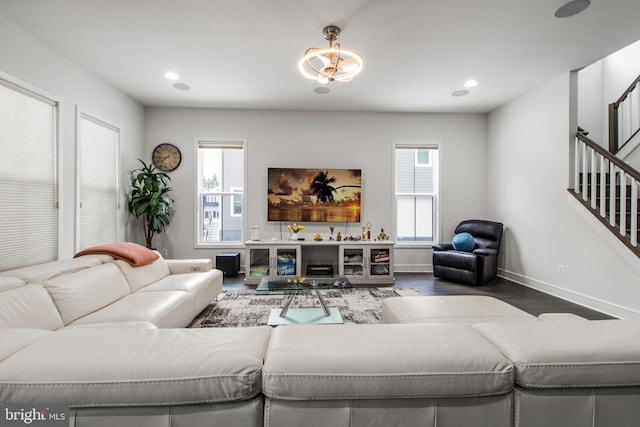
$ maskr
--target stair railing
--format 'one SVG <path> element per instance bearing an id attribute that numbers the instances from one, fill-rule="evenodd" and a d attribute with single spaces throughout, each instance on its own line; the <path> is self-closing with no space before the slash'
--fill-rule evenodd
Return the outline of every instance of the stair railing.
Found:
<path id="1" fill-rule="evenodd" d="M 640 90 L 636 90 L 640 85 L 640 75 L 635 80 L 616 102 L 609 104 L 609 151 L 614 154 L 618 152 L 627 142 L 640 132 Z"/>
<path id="2" fill-rule="evenodd" d="M 638 188 L 640 181 L 640 173 L 613 155 L 605 149 L 580 132 L 575 136 L 574 157 L 574 174 L 573 178 L 574 188 L 568 190 L 572 194 L 640 258 L 640 248 L 638 244 Z"/>

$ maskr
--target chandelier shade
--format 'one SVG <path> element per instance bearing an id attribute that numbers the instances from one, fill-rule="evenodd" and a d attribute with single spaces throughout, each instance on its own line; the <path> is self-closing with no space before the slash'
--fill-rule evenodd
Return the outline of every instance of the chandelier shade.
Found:
<path id="1" fill-rule="evenodd" d="M 327 84 L 333 81 L 348 82 L 355 76 L 362 71 L 364 62 L 363 56 L 356 52 L 342 48 L 339 44 L 332 43 L 339 37 L 340 30 L 337 26 L 326 26 L 323 31 L 325 39 L 329 40 L 329 48 L 312 48 L 308 49 L 298 63 L 298 67 L 301 74 L 306 78 L 315 80 L 322 84 Z"/>

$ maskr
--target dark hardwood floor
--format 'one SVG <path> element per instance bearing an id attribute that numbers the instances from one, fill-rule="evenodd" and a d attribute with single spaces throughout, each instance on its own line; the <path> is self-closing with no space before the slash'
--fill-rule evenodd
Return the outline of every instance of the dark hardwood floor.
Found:
<path id="1" fill-rule="evenodd" d="M 420 290 L 426 295 L 482 295 L 495 297 L 521 309 L 533 315 L 537 316 L 543 313 L 572 313 L 591 320 L 612 319 L 610 316 L 530 288 L 498 277 L 486 285 L 477 287 L 460 284 L 435 278 L 432 274 L 424 273 L 395 273 L 395 287 L 402 288 L 415 288 Z M 255 289 L 255 285 L 244 285 L 244 274 L 236 277 L 224 277 L 223 289 L 228 290 Z"/>

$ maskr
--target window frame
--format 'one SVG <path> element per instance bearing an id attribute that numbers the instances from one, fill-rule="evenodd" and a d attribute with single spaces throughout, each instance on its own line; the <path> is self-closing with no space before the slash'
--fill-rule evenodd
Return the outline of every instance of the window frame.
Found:
<path id="1" fill-rule="evenodd" d="M 194 229 L 194 249 L 213 248 L 225 249 L 226 248 L 233 248 L 237 249 L 244 248 L 244 244 L 247 227 L 246 207 L 247 199 L 247 176 L 248 142 L 246 138 L 226 138 L 196 137 L 194 140 L 194 155 L 196 166 L 194 169 L 194 206 L 196 210 Z M 233 200 L 234 192 L 200 192 L 201 184 L 201 166 L 198 154 L 200 148 L 208 146 L 222 148 L 241 148 L 243 151 L 243 180 L 244 186 L 242 190 L 241 215 L 234 215 L 237 217 L 242 216 L 241 227 L 241 238 L 239 241 L 205 242 L 201 241 L 202 231 L 202 224 L 204 223 L 203 204 L 202 197 L 208 195 L 222 197 L 229 194 Z M 233 202 L 230 207 L 233 211 Z"/>
<path id="2" fill-rule="evenodd" d="M 441 233 L 440 202 L 440 174 L 439 170 L 441 151 L 438 143 L 420 142 L 412 142 L 394 141 L 392 145 L 392 153 L 391 157 L 392 167 L 392 189 L 393 211 L 392 215 L 395 240 L 395 245 L 399 248 L 430 248 L 439 241 Z M 400 149 L 407 149 L 418 150 L 423 149 L 436 151 L 429 156 L 429 166 L 433 168 L 433 192 L 429 193 L 396 193 L 396 171 L 397 151 Z M 432 214 L 433 222 L 432 229 L 433 241 L 400 241 L 398 237 L 398 216 L 397 212 L 399 195 L 400 197 L 413 196 L 427 196 L 433 198 Z M 417 150 L 414 159 L 415 167 L 426 167 L 425 163 L 418 166 L 417 161 Z"/>

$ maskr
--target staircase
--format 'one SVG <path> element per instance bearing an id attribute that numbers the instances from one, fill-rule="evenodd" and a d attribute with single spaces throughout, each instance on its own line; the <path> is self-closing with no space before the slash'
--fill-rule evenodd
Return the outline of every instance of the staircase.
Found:
<path id="1" fill-rule="evenodd" d="M 638 226 L 640 218 L 639 207 L 640 203 L 638 189 L 640 181 L 640 173 L 627 164 L 587 137 L 584 132 L 578 132 L 575 137 L 574 154 L 574 187 L 568 191 L 589 210 L 621 241 L 640 258 L 640 249 L 638 242 L 640 238 Z"/>
<path id="2" fill-rule="evenodd" d="M 588 133 L 579 127 L 574 141 L 573 154 L 573 188 L 568 191 L 600 220 L 612 233 L 640 258 L 640 248 L 638 244 L 640 239 L 639 228 L 640 218 L 639 207 L 640 203 L 638 189 L 640 181 L 640 172 L 624 161 L 640 144 L 640 76 L 638 76 L 617 101 L 609 105 L 609 151 L 587 137 Z"/>

